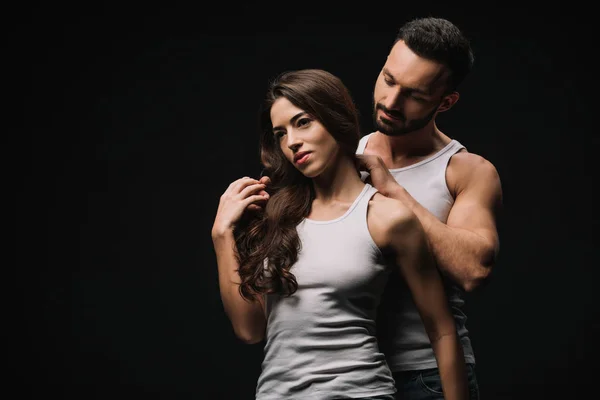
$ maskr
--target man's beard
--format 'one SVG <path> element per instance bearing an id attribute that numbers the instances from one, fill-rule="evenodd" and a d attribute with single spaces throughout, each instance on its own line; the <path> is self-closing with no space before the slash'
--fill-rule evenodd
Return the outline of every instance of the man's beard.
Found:
<path id="1" fill-rule="evenodd" d="M 422 118 L 407 121 L 404 115 L 397 111 L 393 111 L 389 110 L 380 104 L 375 104 L 374 109 L 373 118 L 376 129 L 380 132 L 388 136 L 402 136 L 421 129 L 427 125 L 434 117 L 439 105 L 433 108 L 431 112 Z M 384 112 L 397 118 L 405 124 L 401 127 L 395 126 L 391 120 L 389 124 L 384 121 L 387 118 L 383 117 L 382 120 L 377 118 L 377 112 L 380 108 Z"/>

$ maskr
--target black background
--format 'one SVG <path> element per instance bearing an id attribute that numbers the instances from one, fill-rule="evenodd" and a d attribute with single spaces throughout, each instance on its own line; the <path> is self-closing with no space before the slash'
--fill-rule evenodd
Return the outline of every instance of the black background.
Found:
<path id="1" fill-rule="evenodd" d="M 599 356 L 595 271 L 598 266 L 589 235 L 596 220 L 591 159 L 599 144 L 592 125 L 596 78 L 592 33 L 595 27 L 589 9 L 560 6 L 542 8 L 489 4 L 457 8 L 457 4 L 409 6 L 373 2 L 330 6 L 301 3 L 238 5 L 224 3 L 164 8 L 100 4 L 90 5 L 31 4 L 4 16 L 9 28 L 5 40 L 7 119 L 17 123 L 6 131 L 7 178 L 16 184 L 16 261 L 9 263 L 17 271 L 16 294 L 5 304 L 19 317 L 6 329 L 19 340 L 7 342 L 18 399 L 49 397 L 85 399 L 252 399 L 262 357 L 261 345 L 242 345 L 234 336 L 221 305 L 210 232 L 219 197 L 230 182 L 244 175 L 258 175 L 257 111 L 269 78 L 286 69 L 324 68 L 343 78 L 360 108 L 364 134 L 371 131 L 372 88 L 399 26 L 411 17 L 430 15 L 450 18 L 471 38 L 477 62 L 464 84 L 458 105 L 437 119 L 440 129 L 495 164 L 503 182 L 504 209 L 500 223 L 501 254 L 490 285 L 467 296 L 468 324 L 476 354 L 482 399 L 577 398 L 597 386 L 591 364 Z"/>

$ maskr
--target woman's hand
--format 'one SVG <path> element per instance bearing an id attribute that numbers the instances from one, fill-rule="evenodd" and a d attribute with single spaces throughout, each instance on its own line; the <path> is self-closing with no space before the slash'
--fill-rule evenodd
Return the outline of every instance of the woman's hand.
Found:
<path id="1" fill-rule="evenodd" d="M 262 203 L 267 200 L 269 196 L 265 189 L 268 182 L 268 178 L 264 177 L 259 180 L 247 177 L 243 177 L 231 183 L 224 193 L 221 196 L 216 215 L 212 230 L 212 236 L 215 237 L 225 234 L 231 231 L 247 209 L 254 210 L 260 209 Z"/>

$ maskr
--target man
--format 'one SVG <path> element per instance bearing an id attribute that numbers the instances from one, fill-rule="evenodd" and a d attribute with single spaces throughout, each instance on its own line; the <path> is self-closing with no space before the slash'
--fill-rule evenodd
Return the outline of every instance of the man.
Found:
<path id="1" fill-rule="evenodd" d="M 374 123 L 377 130 L 361 139 L 357 154 L 364 179 L 368 179 L 384 195 L 401 200 L 415 212 L 425 229 L 439 268 L 447 283 L 446 287 L 467 364 L 471 399 L 478 399 L 478 388 L 474 369 L 475 357 L 465 324 L 466 317 L 461 310 L 463 293 L 475 290 L 490 274 L 500 245 L 495 220 L 502 201 L 501 183 L 495 167 L 481 156 L 468 152 L 462 145 L 439 130 L 435 121 L 438 114 L 452 108 L 459 98 L 457 87 L 469 72 L 474 60 L 469 42 L 455 25 L 445 19 L 424 18 L 410 21 L 401 28 L 375 84 L 374 95 Z M 392 277 L 381 304 L 378 330 L 382 349 L 394 374 L 399 398 L 414 399 L 443 399 L 441 383 L 432 346 L 445 338 L 435 338 L 433 343 L 427 335 L 407 289 L 400 277 Z"/>

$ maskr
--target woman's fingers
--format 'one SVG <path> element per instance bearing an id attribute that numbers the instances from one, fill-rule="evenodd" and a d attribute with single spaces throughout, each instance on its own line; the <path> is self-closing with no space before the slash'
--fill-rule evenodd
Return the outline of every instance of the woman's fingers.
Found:
<path id="1" fill-rule="evenodd" d="M 264 191 L 263 190 L 265 187 L 265 185 L 261 183 L 257 183 L 253 184 L 250 184 L 242 189 L 240 193 L 241 198 L 243 199 L 247 197 L 252 194 L 259 194 L 256 192 L 260 191 Z"/>
<path id="2" fill-rule="evenodd" d="M 251 205 L 257 205 L 252 203 L 255 203 L 260 201 L 264 201 L 266 198 L 265 196 L 261 195 L 251 195 L 242 200 L 243 204 L 247 207 Z"/>

